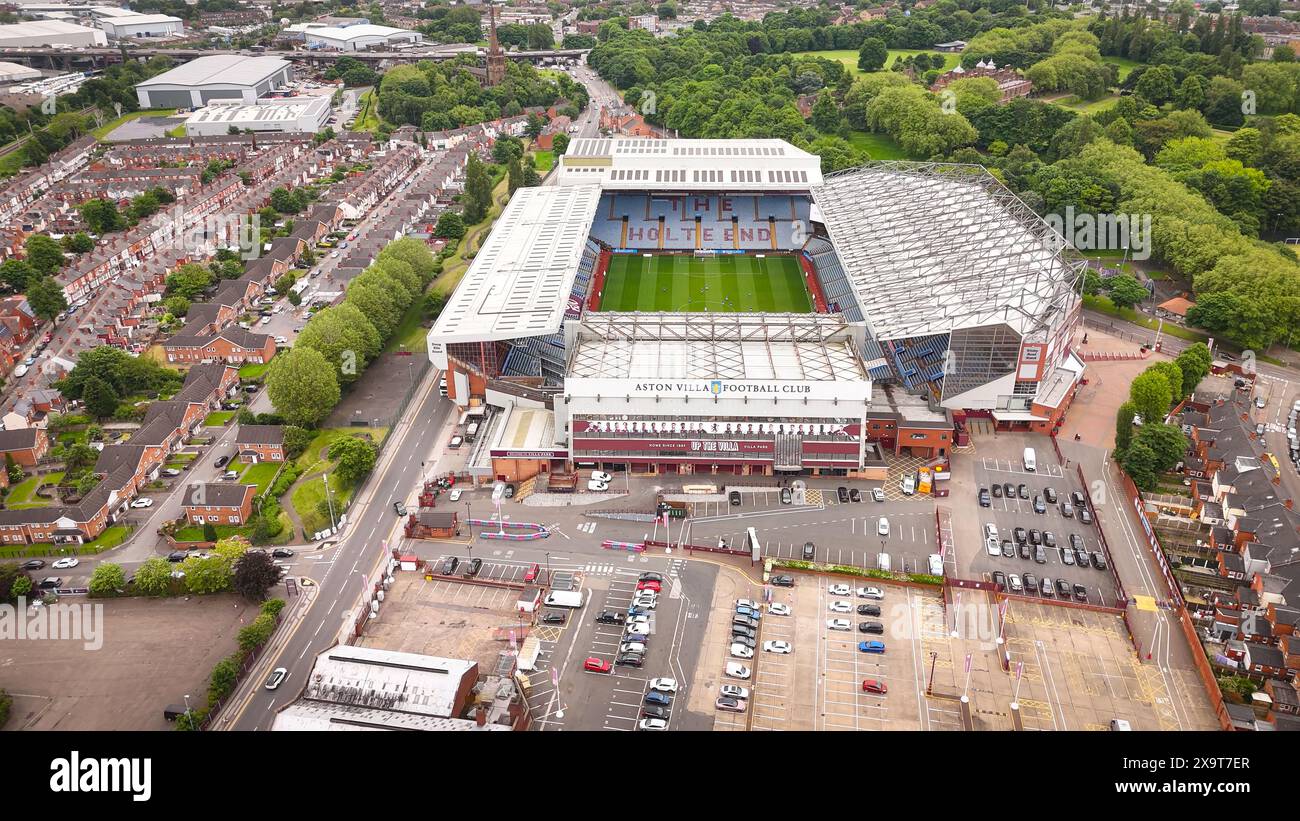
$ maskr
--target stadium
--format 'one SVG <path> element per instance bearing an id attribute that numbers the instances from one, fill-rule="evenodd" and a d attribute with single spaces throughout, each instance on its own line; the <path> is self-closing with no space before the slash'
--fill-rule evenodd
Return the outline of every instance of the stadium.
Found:
<path id="1" fill-rule="evenodd" d="M 473 435 L 466 468 L 475 475 L 515 480 L 591 467 L 647 473 L 880 476 L 888 453 L 940 458 L 962 442 L 970 419 L 984 419 L 1001 429 L 1049 432 L 1059 424 L 1085 366 L 1069 347 L 1080 316 L 1079 288 L 1085 264 L 1050 227 L 979 166 L 889 161 L 823 176 L 818 157 L 780 140 L 583 139 L 573 141 L 545 186 L 517 190 L 428 335 L 429 359 L 446 373 L 446 389 Z"/>

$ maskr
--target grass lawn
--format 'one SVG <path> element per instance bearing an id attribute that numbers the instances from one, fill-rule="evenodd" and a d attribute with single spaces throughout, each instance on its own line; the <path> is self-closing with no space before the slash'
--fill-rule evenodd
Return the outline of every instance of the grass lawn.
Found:
<path id="1" fill-rule="evenodd" d="M 91 133 L 98 139 L 102 141 L 114 130 L 126 122 L 143 117 L 167 117 L 175 114 L 176 108 L 146 110 L 128 113 L 107 122 L 103 125 L 93 129 Z"/>
<path id="2" fill-rule="evenodd" d="M 1154 331 L 1161 326 L 1158 320 L 1131 309 L 1117 307 L 1104 295 L 1084 296 L 1084 307 L 1088 309 L 1124 320 Z M 1209 338 L 1207 334 L 1186 328 L 1171 322 L 1163 322 L 1162 333 L 1190 341 L 1205 341 Z"/>
<path id="3" fill-rule="evenodd" d="M 542 177 L 555 165 L 555 156 L 553 151 L 534 151 L 533 155 L 535 159 L 536 169 Z"/>
<path id="4" fill-rule="evenodd" d="M 344 437 L 365 433 L 370 435 L 377 448 L 389 431 L 388 427 L 368 428 L 348 428 L 328 428 L 321 431 L 312 441 L 302 455 L 298 457 L 297 464 L 303 471 L 303 475 L 307 475 L 314 470 L 322 470 L 331 464 L 324 452 L 335 442 Z"/>
<path id="5" fill-rule="evenodd" d="M 874 160 L 896 160 L 908 158 L 906 153 L 890 135 L 855 130 L 850 133 L 849 141 L 854 148 L 866 151 L 870 158 Z"/>
<path id="6" fill-rule="evenodd" d="M 420 353 L 426 350 L 426 341 L 428 329 L 423 326 L 423 294 L 406 311 L 385 348 L 385 352 L 404 350 Z"/>
<path id="7" fill-rule="evenodd" d="M 250 381 L 260 379 L 269 367 L 269 364 L 248 364 L 240 367 L 238 372 L 241 380 Z"/>
<path id="8" fill-rule="evenodd" d="M 241 477 L 242 484 L 257 484 L 257 494 L 260 495 L 265 492 L 279 471 L 280 463 L 272 462 L 260 462 L 249 467 Z"/>
<path id="9" fill-rule="evenodd" d="M 359 101 L 359 106 L 355 124 L 352 130 L 360 132 L 375 132 L 380 124 L 380 118 L 377 111 L 377 96 L 373 89 L 364 94 Z"/>
<path id="10" fill-rule="evenodd" d="M 40 485 L 47 484 L 58 484 L 63 478 L 63 472 L 55 472 L 48 474 L 28 477 L 21 482 L 11 487 L 10 492 L 5 500 L 7 507 L 12 508 L 21 506 L 28 507 L 46 506 L 48 503 L 36 496 L 35 492 Z"/>
<path id="11" fill-rule="evenodd" d="M 322 430 L 296 462 L 303 468 L 302 475 L 307 478 L 291 493 L 290 502 L 302 522 L 307 535 L 329 526 L 329 517 L 320 513 L 316 508 L 325 498 L 325 485 L 321 475 L 329 475 L 331 497 L 336 505 L 335 518 L 342 512 L 342 506 L 351 498 L 354 487 L 343 487 L 338 479 L 331 475 L 336 464 L 324 454 L 331 445 L 342 438 L 364 432 L 371 436 L 377 447 L 389 433 L 389 427 L 373 428 L 333 428 Z"/>
<path id="12" fill-rule="evenodd" d="M 1095 113 L 1108 108 L 1115 104 L 1119 98 L 1119 94 L 1109 94 L 1095 101 L 1086 101 L 1076 96 L 1072 95 L 1055 101 L 1055 104 L 1077 111 L 1085 113 Z"/>
<path id="13" fill-rule="evenodd" d="M 204 425 L 210 427 L 218 427 L 226 425 L 236 414 L 232 411 L 216 411 L 208 414 L 204 421 Z"/>
<path id="14" fill-rule="evenodd" d="M 1136 68 L 1145 64 L 1130 59 L 1114 56 L 1101 57 L 1103 63 L 1113 64 L 1119 67 L 1118 79 L 1121 83 L 1125 81 L 1131 72 Z"/>
<path id="15" fill-rule="evenodd" d="M 792 256 L 768 256 L 761 259 L 753 256 L 725 255 L 706 259 L 682 256 L 615 255 L 611 260 L 602 298 L 602 310 L 633 311 L 807 312 L 811 311 L 811 304 L 797 260 Z"/>
<path id="16" fill-rule="evenodd" d="M 855 78 L 871 72 L 862 72 L 857 68 L 858 58 L 858 50 L 830 50 L 826 51 L 811 51 L 798 53 L 798 55 L 811 55 L 832 60 L 836 60 L 844 64 Z M 889 70 L 896 58 L 915 55 L 920 53 L 933 54 L 940 53 L 933 50 L 915 49 L 890 49 L 883 70 Z M 960 54 L 952 53 L 945 53 L 944 72 L 953 68 L 960 62 Z"/>
<path id="17" fill-rule="evenodd" d="M 55 545 L 51 543 L 39 543 L 20 547 L 8 548 L 0 547 L 0 559 L 29 558 L 47 556 L 76 555 L 86 555 L 98 553 L 117 547 L 130 535 L 131 528 L 119 525 L 106 528 L 95 541 L 80 545 Z"/>
<path id="18" fill-rule="evenodd" d="M 441 293 L 449 295 L 454 291 L 477 250 L 478 243 L 484 239 L 503 209 L 507 195 L 508 181 L 502 177 L 495 185 L 493 191 L 493 204 L 483 221 L 473 226 L 468 226 L 464 237 L 457 241 L 456 252 L 445 260 L 443 270 L 435 280 L 432 287 Z M 490 166 L 494 171 L 500 166 Z"/>

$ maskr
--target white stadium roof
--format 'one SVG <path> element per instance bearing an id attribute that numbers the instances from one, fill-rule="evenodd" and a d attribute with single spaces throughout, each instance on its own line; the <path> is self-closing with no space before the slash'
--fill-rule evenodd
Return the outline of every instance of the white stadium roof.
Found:
<path id="1" fill-rule="evenodd" d="M 553 333 L 559 331 L 601 194 L 597 185 L 524 187 L 516 191 L 429 334 L 430 344 L 502 340 Z"/>
<path id="2" fill-rule="evenodd" d="M 1068 309 L 1085 263 L 1068 251 L 1066 241 L 982 168 L 971 165 L 897 162 L 881 163 L 834 174 L 812 191 L 839 259 L 874 335 L 880 339 L 899 339 L 1004 323 L 1022 335 L 1044 328 L 1055 312 Z"/>
<path id="3" fill-rule="evenodd" d="M 858 331 L 839 315 L 734 313 L 645 313 L 596 312 L 583 317 L 566 377 L 596 379 L 710 379 L 834 382 L 866 382 L 870 380 L 853 343 Z"/>
<path id="4" fill-rule="evenodd" d="M 764 191 L 805 191 L 822 183 L 819 158 L 780 139 L 709 139 L 583 138 L 572 141 L 561 160 L 557 181 L 560 185 L 600 183 L 605 190 Z"/>
<path id="5" fill-rule="evenodd" d="M 387 37 L 395 35 L 408 35 L 418 33 L 410 30 L 379 25 L 364 24 L 342 27 L 325 27 L 305 29 L 305 33 L 313 36 L 342 41 L 350 41 L 365 37 Z"/>
<path id="6" fill-rule="evenodd" d="M 287 60 L 269 56 L 253 57 L 238 55 L 210 55 L 197 58 L 176 68 L 137 84 L 137 87 L 170 86 L 197 86 L 213 83 L 254 86 L 291 65 Z"/>

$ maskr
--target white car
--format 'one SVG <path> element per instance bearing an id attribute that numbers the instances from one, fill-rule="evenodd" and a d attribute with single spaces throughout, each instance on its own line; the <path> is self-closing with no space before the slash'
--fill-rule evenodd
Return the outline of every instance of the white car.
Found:
<path id="1" fill-rule="evenodd" d="M 723 696 L 740 699 L 748 699 L 750 695 L 750 691 L 746 688 L 738 685 L 728 684 L 723 684 L 720 688 L 720 694 Z"/>
<path id="2" fill-rule="evenodd" d="M 781 603 L 773 603 L 768 606 L 768 611 L 770 614 L 788 616 L 792 614 L 792 610 L 788 605 Z"/>
<path id="3" fill-rule="evenodd" d="M 879 536 L 887 537 L 890 533 L 890 526 L 887 517 L 880 517 L 878 520 L 877 531 Z"/>
<path id="4" fill-rule="evenodd" d="M 991 538 L 986 539 L 986 552 L 991 556 L 1001 556 L 1001 550 L 999 542 L 995 539 L 990 537 Z"/>
<path id="5" fill-rule="evenodd" d="M 626 632 L 637 632 L 646 633 L 649 629 L 649 619 L 643 616 L 639 616 L 626 621 Z"/>
<path id="6" fill-rule="evenodd" d="M 837 600 L 830 603 L 828 608 L 829 612 L 846 614 L 852 612 L 852 605 L 849 601 L 841 600 Z M 847 589 L 845 591 L 847 594 Z"/>
<path id="7" fill-rule="evenodd" d="M 608 490 L 609 486 L 606 482 L 597 481 L 593 479 L 587 483 L 587 490 L 595 492 L 603 492 Z"/>
<path id="8" fill-rule="evenodd" d="M 850 591 L 849 585 L 845 584 L 834 584 L 829 587 L 828 592 L 832 595 L 848 595 Z"/>
<path id="9" fill-rule="evenodd" d="M 52 564 L 52 568 L 57 569 L 69 569 L 78 566 L 79 562 L 78 558 L 68 557 L 57 560 Z"/>
<path id="10" fill-rule="evenodd" d="M 738 662 L 730 661 L 725 664 L 724 674 L 729 677 L 746 680 L 750 678 L 752 673 L 750 668 Z"/>
<path id="11" fill-rule="evenodd" d="M 784 641 L 765 641 L 763 645 L 764 651 L 779 654 L 790 654 L 793 650 L 791 643 Z"/>
<path id="12" fill-rule="evenodd" d="M 591 480 L 602 482 L 607 484 L 612 482 L 612 476 L 606 472 L 598 471 L 593 471 L 591 475 Z"/>
<path id="13" fill-rule="evenodd" d="M 742 644 L 736 643 L 732 643 L 729 649 L 729 653 L 732 657 L 746 659 L 753 658 L 754 650 Z"/>
<path id="14" fill-rule="evenodd" d="M 282 667 L 274 669 L 268 677 L 265 683 L 265 690 L 274 690 L 278 688 L 287 676 L 287 669 Z"/>
<path id="15" fill-rule="evenodd" d="M 667 720 L 655 718 L 645 718 L 640 720 L 638 726 L 640 730 L 667 730 Z"/>
<path id="16" fill-rule="evenodd" d="M 633 606 L 641 608 L 651 610 L 657 609 L 657 598 L 653 597 L 639 597 L 633 600 Z"/>
<path id="17" fill-rule="evenodd" d="M 453 502 L 457 501 L 461 498 L 463 491 L 459 488 L 454 488 L 449 495 L 449 501 Z"/>
<path id="18" fill-rule="evenodd" d="M 649 685 L 649 689 L 658 692 L 675 693 L 677 689 L 677 682 L 672 678 L 661 677 L 650 680 Z"/>
<path id="19" fill-rule="evenodd" d="M 152 506 L 153 502 L 152 498 L 138 498 L 132 502 L 130 506 L 133 508 L 148 508 Z"/>
<path id="20" fill-rule="evenodd" d="M 901 485 L 902 492 L 906 495 L 913 495 L 916 490 L 916 483 L 915 476 L 909 473 L 903 477 Z"/>
<path id="21" fill-rule="evenodd" d="M 871 494 L 874 501 L 879 502 L 885 502 L 885 494 L 883 488 L 877 487 L 872 489 Z"/>
<path id="22" fill-rule="evenodd" d="M 880 588 L 872 587 L 859 587 L 856 591 L 856 595 L 861 598 L 875 599 L 878 600 L 883 599 L 883 593 Z"/>
<path id="23" fill-rule="evenodd" d="M 285 345 L 288 343 L 288 339 L 283 336 L 276 336 L 274 341 L 278 345 Z"/>
<path id="24" fill-rule="evenodd" d="M 828 619 L 826 625 L 828 629 L 842 631 L 847 631 L 851 629 L 852 625 L 850 621 L 846 619 Z"/>
<path id="25" fill-rule="evenodd" d="M 760 605 L 753 601 L 746 599 L 738 599 L 735 603 L 735 607 L 747 607 L 754 610 L 758 609 Z"/>
<path id="26" fill-rule="evenodd" d="M 639 642 L 626 642 L 620 645 L 619 650 L 620 654 L 630 653 L 643 655 L 646 651 L 646 644 Z"/>

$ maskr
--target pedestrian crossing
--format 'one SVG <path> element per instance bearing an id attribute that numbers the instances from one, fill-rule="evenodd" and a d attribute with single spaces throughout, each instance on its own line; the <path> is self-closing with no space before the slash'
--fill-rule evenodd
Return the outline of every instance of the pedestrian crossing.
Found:
<path id="1" fill-rule="evenodd" d="M 612 576 L 616 570 L 616 566 L 611 564 L 587 564 L 584 568 L 584 573 L 589 576 Z"/>
<path id="2" fill-rule="evenodd" d="M 579 523 L 576 527 L 578 531 L 590 534 L 594 533 L 598 523 L 594 521 Z"/>

